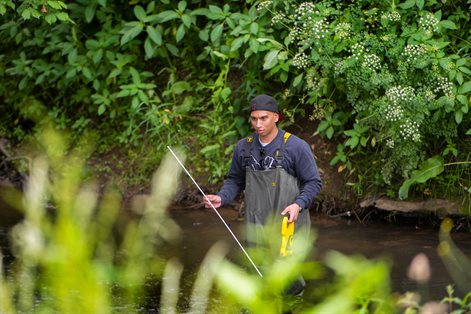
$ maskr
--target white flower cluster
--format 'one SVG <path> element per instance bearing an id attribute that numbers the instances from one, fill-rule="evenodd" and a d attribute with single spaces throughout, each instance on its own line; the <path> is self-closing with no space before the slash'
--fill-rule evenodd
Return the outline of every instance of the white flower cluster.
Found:
<path id="1" fill-rule="evenodd" d="M 344 72 L 344 61 L 342 60 L 338 62 L 337 62 L 334 67 L 334 75 L 338 75 Z"/>
<path id="2" fill-rule="evenodd" d="M 393 139 L 389 139 L 387 140 L 386 141 L 386 146 L 392 149 L 394 148 L 395 144 Z"/>
<path id="3" fill-rule="evenodd" d="M 362 43 L 357 43 L 353 45 L 350 50 L 352 55 L 352 58 L 356 60 L 360 60 L 363 56 L 365 52 L 368 52 L 368 48 L 367 50 Z"/>
<path id="4" fill-rule="evenodd" d="M 402 102 L 412 101 L 413 100 L 415 96 L 415 89 L 409 86 L 404 87 L 400 86 L 396 86 L 387 90 L 386 93 L 387 98 L 395 105 Z"/>
<path id="5" fill-rule="evenodd" d="M 396 11 L 391 11 L 393 12 L 388 12 L 385 16 L 386 19 L 392 22 L 397 22 L 401 20 L 401 14 Z"/>
<path id="6" fill-rule="evenodd" d="M 318 20 L 314 20 L 309 16 L 305 21 L 295 22 L 295 25 L 290 34 L 290 38 L 291 37 L 301 43 L 298 44 L 303 45 L 305 41 L 316 39 L 320 39 L 326 37 L 328 30 L 328 24 L 325 18 Z"/>
<path id="7" fill-rule="evenodd" d="M 416 61 L 419 57 L 427 52 L 427 49 L 425 45 L 421 44 L 410 44 L 412 45 L 407 45 L 404 50 L 401 54 L 401 56 L 405 57 L 407 62 L 412 62 Z"/>
<path id="8" fill-rule="evenodd" d="M 399 132 L 401 136 L 404 140 L 411 139 L 415 142 L 421 141 L 420 140 L 420 136 L 419 127 L 418 123 L 414 121 L 406 120 L 405 123 L 400 126 L 400 128 Z"/>
<path id="9" fill-rule="evenodd" d="M 311 70 L 310 69 L 307 73 L 306 78 L 306 85 L 309 90 L 316 90 L 319 86 L 319 80 L 315 75 L 315 71 Z"/>
<path id="10" fill-rule="evenodd" d="M 305 3 L 301 3 L 297 9 L 295 10 L 295 14 L 298 20 L 302 20 L 306 15 L 319 14 L 319 11 L 316 10 L 314 4 L 310 2 L 303 2 Z"/>
<path id="11" fill-rule="evenodd" d="M 433 14 L 429 13 L 419 18 L 419 26 L 427 32 L 432 33 L 437 31 L 438 29 L 438 25 L 439 21 Z"/>
<path id="12" fill-rule="evenodd" d="M 373 70 L 380 70 L 381 68 L 381 61 L 379 57 L 375 54 L 367 54 L 366 56 L 365 54 L 363 61 L 362 66 L 369 68 Z"/>
<path id="13" fill-rule="evenodd" d="M 404 111 L 400 105 L 396 104 L 388 104 L 385 111 L 385 119 L 392 122 L 399 121 L 403 116 Z"/>
<path id="14" fill-rule="evenodd" d="M 351 24 L 346 22 L 342 22 L 338 24 L 335 29 L 335 32 L 339 39 L 344 39 L 349 37 L 350 35 L 351 28 Z"/>
<path id="15" fill-rule="evenodd" d="M 268 8 L 272 3 L 272 1 L 264 1 L 260 3 L 259 3 L 256 8 L 258 12 L 262 11 Z"/>
<path id="16" fill-rule="evenodd" d="M 271 24 L 274 25 L 284 20 L 285 19 L 285 15 L 282 13 L 278 13 L 274 15 L 271 20 Z"/>
<path id="17" fill-rule="evenodd" d="M 435 93 L 439 93 L 440 91 L 444 91 L 443 92 L 446 96 L 451 97 L 453 96 L 453 91 L 452 89 L 453 85 L 449 80 L 448 78 L 444 77 L 439 77 L 437 80 L 437 84 L 434 90 Z"/>
<path id="18" fill-rule="evenodd" d="M 296 67 L 300 69 L 302 69 L 308 66 L 309 64 L 309 60 L 307 56 L 304 52 L 303 52 L 296 54 L 292 61 L 293 65 Z"/>

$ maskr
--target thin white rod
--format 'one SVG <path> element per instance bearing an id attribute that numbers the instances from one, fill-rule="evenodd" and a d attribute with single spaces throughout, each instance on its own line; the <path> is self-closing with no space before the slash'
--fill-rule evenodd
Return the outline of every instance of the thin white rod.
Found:
<path id="1" fill-rule="evenodd" d="M 211 206 L 214 211 L 218 216 L 221 220 L 242 250 L 255 269 L 259 275 L 263 278 L 263 276 L 257 267 L 244 248 L 240 242 L 230 228 L 218 211 L 214 206 L 192 176 L 180 160 L 169 146 L 167 146 L 168 149 L 172 154 L 186 173 L 196 186 L 204 197 L 208 202 Z"/>

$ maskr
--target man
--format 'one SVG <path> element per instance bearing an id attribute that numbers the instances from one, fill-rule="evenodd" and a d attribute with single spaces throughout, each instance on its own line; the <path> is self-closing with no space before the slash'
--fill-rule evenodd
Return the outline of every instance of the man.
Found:
<path id="1" fill-rule="evenodd" d="M 259 95 L 252 99 L 250 107 L 250 120 L 255 134 L 247 137 L 238 142 L 233 153 L 232 163 L 223 186 L 217 195 L 208 195 L 204 199 L 205 207 L 210 208 L 212 204 L 216 208 L 231 203 L 240 192 L 245 190 L 245 219 L 248 226 L 258 226 L 253 233 L 248 233 L 248 241 L 257 243 L 263 232 L 263 226 L 273 217 L 280 217 L 280 223 L 282 215 L 289 215 L 289 223 L 295 222 L 295 234 L 297 235 L 304 231 L 308 233 L 310 226 L 309 208 L 314 199 L 321 190 L 322 184 L 310 146 L 302 139 L 278 128 L 276 123 L 282 119 L 279 111 L 277 102 L 273 97 L 266 95 Z"/>

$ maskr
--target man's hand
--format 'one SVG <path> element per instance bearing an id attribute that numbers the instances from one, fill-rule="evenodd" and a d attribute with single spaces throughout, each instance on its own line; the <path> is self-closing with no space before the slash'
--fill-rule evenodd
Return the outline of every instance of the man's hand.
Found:
<path id="1" fill-rule="evenodd" d="M 214 207 L 215 208 L 219 208 L 221 205 L 221 201 L 222 203 L 221 197 L 218 195 L 206 195 L 206 197 L 203 197 L 203 202 L 205 206 L 205 208 L 212 208 L 211 203 Z"/>
<path id="2" fill-rule="evenodd" d="M 298 204 L 294 203 L 285 208 L 282 212 L 281 215 L 284 215 L 289 214 L 289 218 L 288 223 L 291 223 L 298 219 L 297 218 L 301 208 L 300 207 Z"/>

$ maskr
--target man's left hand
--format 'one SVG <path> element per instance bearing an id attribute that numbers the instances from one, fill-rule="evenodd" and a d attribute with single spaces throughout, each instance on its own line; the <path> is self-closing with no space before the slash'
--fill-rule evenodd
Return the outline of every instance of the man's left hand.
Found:
<path id="1" fill-rule="evenodd" d="M 288 223 L 291 223 L 298 219 L 297 218 L 301 208 L 300 207 L 298 204 L 294 203 L 285 208 L 281 214 L 282 215 L 290 214 L 289 215 L 289 219 Z"/>

